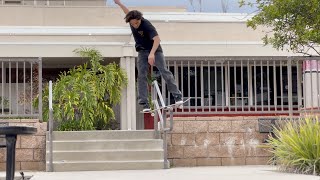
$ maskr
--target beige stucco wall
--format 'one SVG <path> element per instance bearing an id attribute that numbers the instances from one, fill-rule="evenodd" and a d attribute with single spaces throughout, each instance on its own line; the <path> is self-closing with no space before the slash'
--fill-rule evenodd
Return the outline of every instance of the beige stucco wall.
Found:
<path id="1" fill-rule="evenodd" d="M 178 22 L 180 23 L 171 22 L 165 23 L 167 22 L 157 22 L 153 24 L 157 27 L 162 40 L 167 41 L 259 41 L 263 35 L 262 31 L 254 31 L 248 28 L 247 27 L 245 22 L 233 23 L 228 22 L 222 23 L 223 22 L 201 23 L 184 23 Z"/>
<path id="2" fill-rule="evenodd" d="M 163 23 L 156 22 L 154 24 L 157 29 L 162 41 L 195 41 L 208 42 L 212 41 L 219 42 L 259 42 L 264 35 L 262 31 L 257 30 L 257 31 L 247 28 L 245 23 L 176 23 L 172 22 L 168 23 L 162 22 Z M 62 42 L 78 41 L 89 42 L 126 42 L 130 41 L 133 42 L 133 38 L 129 38 L 125 36 L 117 35 L 108 36 L 94 35 L 90 35 L 79 35 L 67 36 L 63 35 L 57 36 L 58 35 L 53 36 L 33 35 L 24 36 L 20 35 L 1 36 L 2 41 L 18 42 L 25 41 L 41 42 L 45 41 Z M 129 27 L 124 23 L 120 23 L 120 27 L 127 28 L 129 32 Z M 111 26 L 105 26 L 106 29 Z"/>
<path id="3" fill-rule="evenodd" d="M 0 7 L 0 17 L 11 17 L 9 18 L 0 18 L 0 26 L 99 26 L 110 27 L 114 26 L 129 27 L 123 20 L 124 15 L 120 8 L 110 7 L 34 7 L 30 6 L 26 7 L 22 6 L 18 7 Z M 236 22 L 205 22 L 201 23 L 197 22 L 174 22 L 158 21 L 153 23 L 158 30 L 163 41 L 259 41 L 264 34 L 260 31 L 254 31 L 246 27 L 246 23 L 244 21 L 235 23 Z M 147 13 L 156 11 L 163 12 L 180 12 L 185 10 L 181 8 L 158 7 L 160 8 L 150 7 L 129 7 L 132 9 L 137 9 Z M 87 37 L 81 37 L 83 41 L 87 41 Z M 100 38 L 96 41 L 103 41 L 106 39 Z M 60 40 L 57 36 L 54 40 Z M 44 38 L 37 38 L 38 41 Z M 49 41 L 52 37 L 47 37 Z M 116 42 L 118 37 L 114 37 Z M 73 40 L 76 37 L 72 37 Z"/>
<path id="4" fill-rule="evenodd" d="M 26 6 L 0 6 L 0 17 L 7 17 L 5 18 L 0 18 L 0 25 L 3 26 L 125 26 L 124 19 L 123 21 L 124 15 L 120 8 L 112 7 L 76 7 L 78 6 L 70 7 L 48 7 Z M 186 10 L 182 8 L 166 7 L 128 7 L 131 9 L 137 9 L 143 12 L 182 12 Z"/>
<path id="5" fill-rule="evenodd" d="M 119 26 L 128 28 L 128 26 L 123 19 L 123 14 L 119 8 L 111 8 L 93 7 L 89 8 L 81 7 L 68 8 L 62 7 L 51 8 L 25 7 L 0 7 L 0 17 L 11 17 L 9 18 L 0 18 L 0 26 L 86 26 L 97 27 L 101 26 L 106 27 L 110 27 Z M 264 34 L 260 31 L 254 31 L 248 28 L 247 27 L 245 22 L 240 22 L 236 23 L 232 22 L 210 22 L 206 23 L 188 22 L 172 22 L 158 21 L 153 23 L 157 29 L 163 41 L 259 41 Z M 158 10 L 150 8 L 146 9 L 140 8 L 144 11 Z M 83 41 L 87 41 L 87 37 L 81 37 Z M 59 37 L 54 37 L 56 41 L 61 40 Z M 97 39 L 97 41 L 106 41 L 102 38 Z M 45 38 L 43 37 L 35 39 L 38 41 Z M 170 9 L 159 9 L 164 12 Z M 27 40 L 34 37 L 23 37 Z M 62 39 L 61 41 L 67 40 L 71 37 Z M 45 37 L 49 40 L 53 38 L 50 37 Z M 0 38 L 6 41 L 8 38 Z M 114 41 L 118 40 L 116 35 Z M 71 38 L 75 40 L 76 37 Z"/>
<path id="6" fill-rule="evenodd" d="M 9 18 L 0 18 L 0 26 L 13 27 L 20 27 L 22 32 L 25 26 L 39 28 L 43 33 L 45 27 L 60 27 L 65 28 L 68 32 L 60 34 L 45 33 L 37 34 L 10 34 L 0 33 L 0 57 L 19 57 L 23 56 L 44 57 L 74 57 L 72 50 L 81 46 L 86 46 L 95 47 L 100 50 L 104 56 L 109 57 L 136 56 L 134 49 L 134 42 L 128 25 L 123 20 L 124 15 L 120 8 L 112 7 L 35 7 L 31 6 L 9 7 L 4 7 L 0 6 L 0 16 Z M 291 53 L 278 51 L 269 46 L 264 47 L 261 40 L 264 34 L 262 30 L 254 30 L 247 28 L 245 18 L 247 16 L 236 14 L 204 14 L 180 13 L 185 9 L 162 7 L 158 8 L 146 7 L 130 7 L 130 9 L 138 9 L 144 12 L 146 18 L 151 20 L 154 25 L 157 29 L 161 39 L 163 48 L 166 56 L 241 56 L 287 56 L 294 55 Z M 80 28 L 89 28 L 93 29 L 98 28 L 107 30 L 116 27 L 120 29 L 127 29 L 126 33 L 119 34 L 117 30 L 110 34 L 91 34 L 91 30 L 86 30 L 87 34 L 83 33 L 78 35 L 72 34 L 73 29 Z"/>

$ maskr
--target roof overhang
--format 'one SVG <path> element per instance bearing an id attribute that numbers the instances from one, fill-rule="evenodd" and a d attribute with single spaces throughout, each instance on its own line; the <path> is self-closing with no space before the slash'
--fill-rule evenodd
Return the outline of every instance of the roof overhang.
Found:
<path id="1" fill-rule="evenodd" d="M 99 50 L 106 57 L 112 57 L 135 56 L 137 55 L 134 49 L 134 42 L 132 42 L 131 31 L 128 27 L 57 27 L 31 26 L 27 27 L 21 26 L 16 27 L 0 27 L 0 36 L 3 39 L 7 39 L 0 42 L 0 51 L 2 57 L 76 57 L 72 50 L 82 47 L 93 47 Z M 255 41 L 161 41 L 166 56 L 175 57 L 194 57 L 217 56 L 293 56 L 294 54 L 289 52 L 276 50 L 270 46 L 264 46 L 261 41 L 253 42 Z M 235 16 L 224 16 L 232 19 Z M 169 16 L 174 19 L 174 16 Z"/>
<path id="2" fill-rule="evenodd" d="M 95 36 L 93 35 L 102 36 L 130 36 L 131 34 L 131 30 L 127 27 L 111 27 L 97 26 L 93 27 L 87 26 L 0 26 L 0 36 Z"/>
<path id="3" fill-rule="evenodd" d="M 0 37 L 2 40 L 0 43 L 0 47 L 1 57 L 74 57 L 73 49 L 74 50 L 81 47 L 94 47 L 100 51 L 104 55 L 108 57 L 121 57 L 125 55 L 133 56 L 133 50 L 131 45 L 128 45 L 131 39 L 131 30 L 127 27 L 96 27 L 54 26 L 47 27 L 43 26 L 2 26 L 0 29 Z"/>
<path id="4" fill-rule="evenodd" d="M 253 17 L 253 14 L 237 13 L 206 13 L 184 12 L 146 12 L 145 14 L 144 12 L 144 17 L 149 20 L 155 22 L 180 22 L 201 23 L 224 23 L 222 22 L 229 23 L 245 23 L 245 22 Z"/>

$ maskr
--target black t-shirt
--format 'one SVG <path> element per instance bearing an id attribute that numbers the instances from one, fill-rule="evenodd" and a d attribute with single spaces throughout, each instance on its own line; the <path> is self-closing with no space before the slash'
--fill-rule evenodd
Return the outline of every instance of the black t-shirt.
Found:
<path id="1" fill-rule="evenodd" d="M 151 50 L 153 46 L 154 41 L 153 38 L 158 35 L 158 34 L 154 26 L 147 20 L 143 18 L 142 17 L 140 26 L 136 29 L 130 25 L 131 30 L 133 34 L 136 43 L 135 48 L 136 46 L 136 51 L 145 50 Z M 156 51 L 158 51 L 162 52 L 162 49 L 160 45 L 159 46 Z"/>

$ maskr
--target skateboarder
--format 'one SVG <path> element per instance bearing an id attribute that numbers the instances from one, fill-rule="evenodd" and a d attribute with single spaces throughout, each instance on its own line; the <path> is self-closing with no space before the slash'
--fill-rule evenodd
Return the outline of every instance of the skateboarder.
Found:
<path id="1" fill-rule="evenodd" d="M 162 48 L 160 44 L 160 38 L 155 28 L 147 19 L 143 18 L 142 13 L 136 10 L 129 11 L 129 10 L 126 6 L 122 4 L 120 0 L 113 0 L 123 11 L 126 15 L 125 18 L 125 22 L 130 24 L 130 27 L 134 37 L 136 43 L 135 46 L 136 50 L 138 53 L 138 60 L 137 64 L 138 74 L 138 103 L 143 106 L 143 112 L 147 112 L 150 111 L 150 106 L 148 100 L 147 81 L 147 77 L 149 65 L 153 66 L 154 65 L 157 67 L 161 75 L 166 82 L 168 90 L 173 96 L 177 105 L 183 103 L 182 99 L 182 95 L 177 86 L 172 73 L 166 68 L 166 64 L 165 59 Z"/>

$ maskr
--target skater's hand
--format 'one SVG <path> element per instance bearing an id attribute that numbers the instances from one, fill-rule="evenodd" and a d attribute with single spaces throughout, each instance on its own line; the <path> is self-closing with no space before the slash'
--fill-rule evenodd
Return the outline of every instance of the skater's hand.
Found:
<path id="1" fill-rule="evenodd" d="M 120 0 L 114 0 L 114 3 L 117 4 L 121 3 Z"/>
<path id="2" fill-rule="evenodd" d="M 150 53 L 148 57 L 148 62 L 152 67 L 154 65 L 155 61 L 155 55 L 152 53 Z"/>

